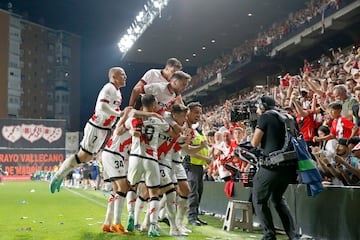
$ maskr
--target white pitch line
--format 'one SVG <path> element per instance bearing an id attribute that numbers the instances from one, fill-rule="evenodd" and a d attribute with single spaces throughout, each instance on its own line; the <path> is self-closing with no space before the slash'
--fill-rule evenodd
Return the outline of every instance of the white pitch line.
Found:
<path id="1" fill-rule="evenodd" d="M 107 208 L 107 204 L 105 204 L 96 200 L 93 199 L 87 196 L 82 194 L 79 192 L 72 190 L 69 188 L 61 188 L 66 190 L 85 199 L 98 205 L 102 207 Z M 122 216 L 126 216 L 126 217 L 128 216 L 123 210 Z"/>
<path id="2" fill-rule="evenodd" d="M 61 189 L 65 189 L 70 192 L 83 198 L 100 206 L 107 208 L 107 205 L 103 203 L 93 199 L 78 192 L 72 190 L 68 188 L 63 188 Z"/>

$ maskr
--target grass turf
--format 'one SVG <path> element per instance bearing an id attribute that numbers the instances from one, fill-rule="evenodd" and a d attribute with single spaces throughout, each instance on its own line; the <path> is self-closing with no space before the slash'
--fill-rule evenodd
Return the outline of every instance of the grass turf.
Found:
<path id="1" fill-rule="evenodd" d="M 119 235 L 115 233 L 102 233 L 101 226 L 105 216 L 106 208 L 107 194 L 100 191 L 87 191 L 76 189 L 69 190 L 62 188 L 60 193 L 50 194 L 47 182 L 29 181 L 17 182 L 6 182 L 0 186 L 0 238 L 5 240 L 10 239 L 26 240 L 31 239 L 49 239 L 53 240 L 58 239 L 82 239 L 86 240 L 99 239 L 105 240 L 114 239 L 130 239 L 134 240 L 148 238 L 147 233 L 137 232 L 131 236 Z M 247 233 L 239 230 L 228 232 L 221 230 L 222 222 L 220 219 L 208 216 L 201 216 L 204 220 L 208 221 L 209 225 L 197 227 L 188 226 L 193 232 L 187 237 L 172 237 L 168 236 L 169 229 L 165 224 L 160 224 L 163 230 L 160 239 L 187 239 L 191 240 L 200 239 L 260 239 L 262 235 L 258 232 L 254 233 Z M 127 213 L 124 209 L 122 220 L 125 226 Z"/>

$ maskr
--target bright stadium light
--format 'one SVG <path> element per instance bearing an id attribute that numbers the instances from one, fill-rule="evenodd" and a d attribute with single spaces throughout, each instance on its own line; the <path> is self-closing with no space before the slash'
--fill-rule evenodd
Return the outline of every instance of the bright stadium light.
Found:
<path id="1" fill-rule="evenodd" d="M 144 6 L 142 10 L 138 13 L 130 26 L 117 44 L 122 55 L 123 58 L 133 45 L 140 37 L 145 30 L 151 25 L 153 21 L 157 16 L 161 17 L 161 10 L 167 5 L 169 0 L 149 0 Z"/>
<path id="2" fill-rule="evenodd" d="M 137 21 L 140 22 L 144 16 L 144 11 L 140 11 L 136 18 Z"/>

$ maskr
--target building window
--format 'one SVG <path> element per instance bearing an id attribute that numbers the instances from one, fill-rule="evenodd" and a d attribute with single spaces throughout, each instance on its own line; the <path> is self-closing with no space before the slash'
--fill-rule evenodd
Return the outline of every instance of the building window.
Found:
<path id="1" fill-rule="evenodd" d="M 48 112 L 52 112 L 53 110 L 53 105 L 47 105 L 47 110 Z"/>
<path id="2" fill-rule="evenodd" d="M 53 63 L 54 61 L 54 57 L 49 55 L 48 57 L 48 61 L 49 63 Z"/>
<path id="3" fill-rule="evenodd" d="M 10 62 L 10 67 L 17 68 L 18 68 L 18 64 L 14 62 Z"/>
<path id="4" fill-rule="evenodd" d="M 54 44 L 50 43 L 48 45 L 48 50 L 53 51 L 55 47 Z"/>

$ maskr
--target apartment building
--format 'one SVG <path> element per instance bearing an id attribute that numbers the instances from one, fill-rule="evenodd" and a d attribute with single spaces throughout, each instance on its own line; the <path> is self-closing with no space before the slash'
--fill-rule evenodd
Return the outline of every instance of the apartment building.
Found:
<path id="1" fill-rule="evenodd" d="M 53 29 L 41 25 L 24 19 L 20 16 L 11 12 L 0 9 L 0 118 L 52 119 L 65 119 L 67 124 L 67 131 L 78 131 L 80 128 L 80 56 L 81 40 L 80 36 L 65 31 Z"/>

